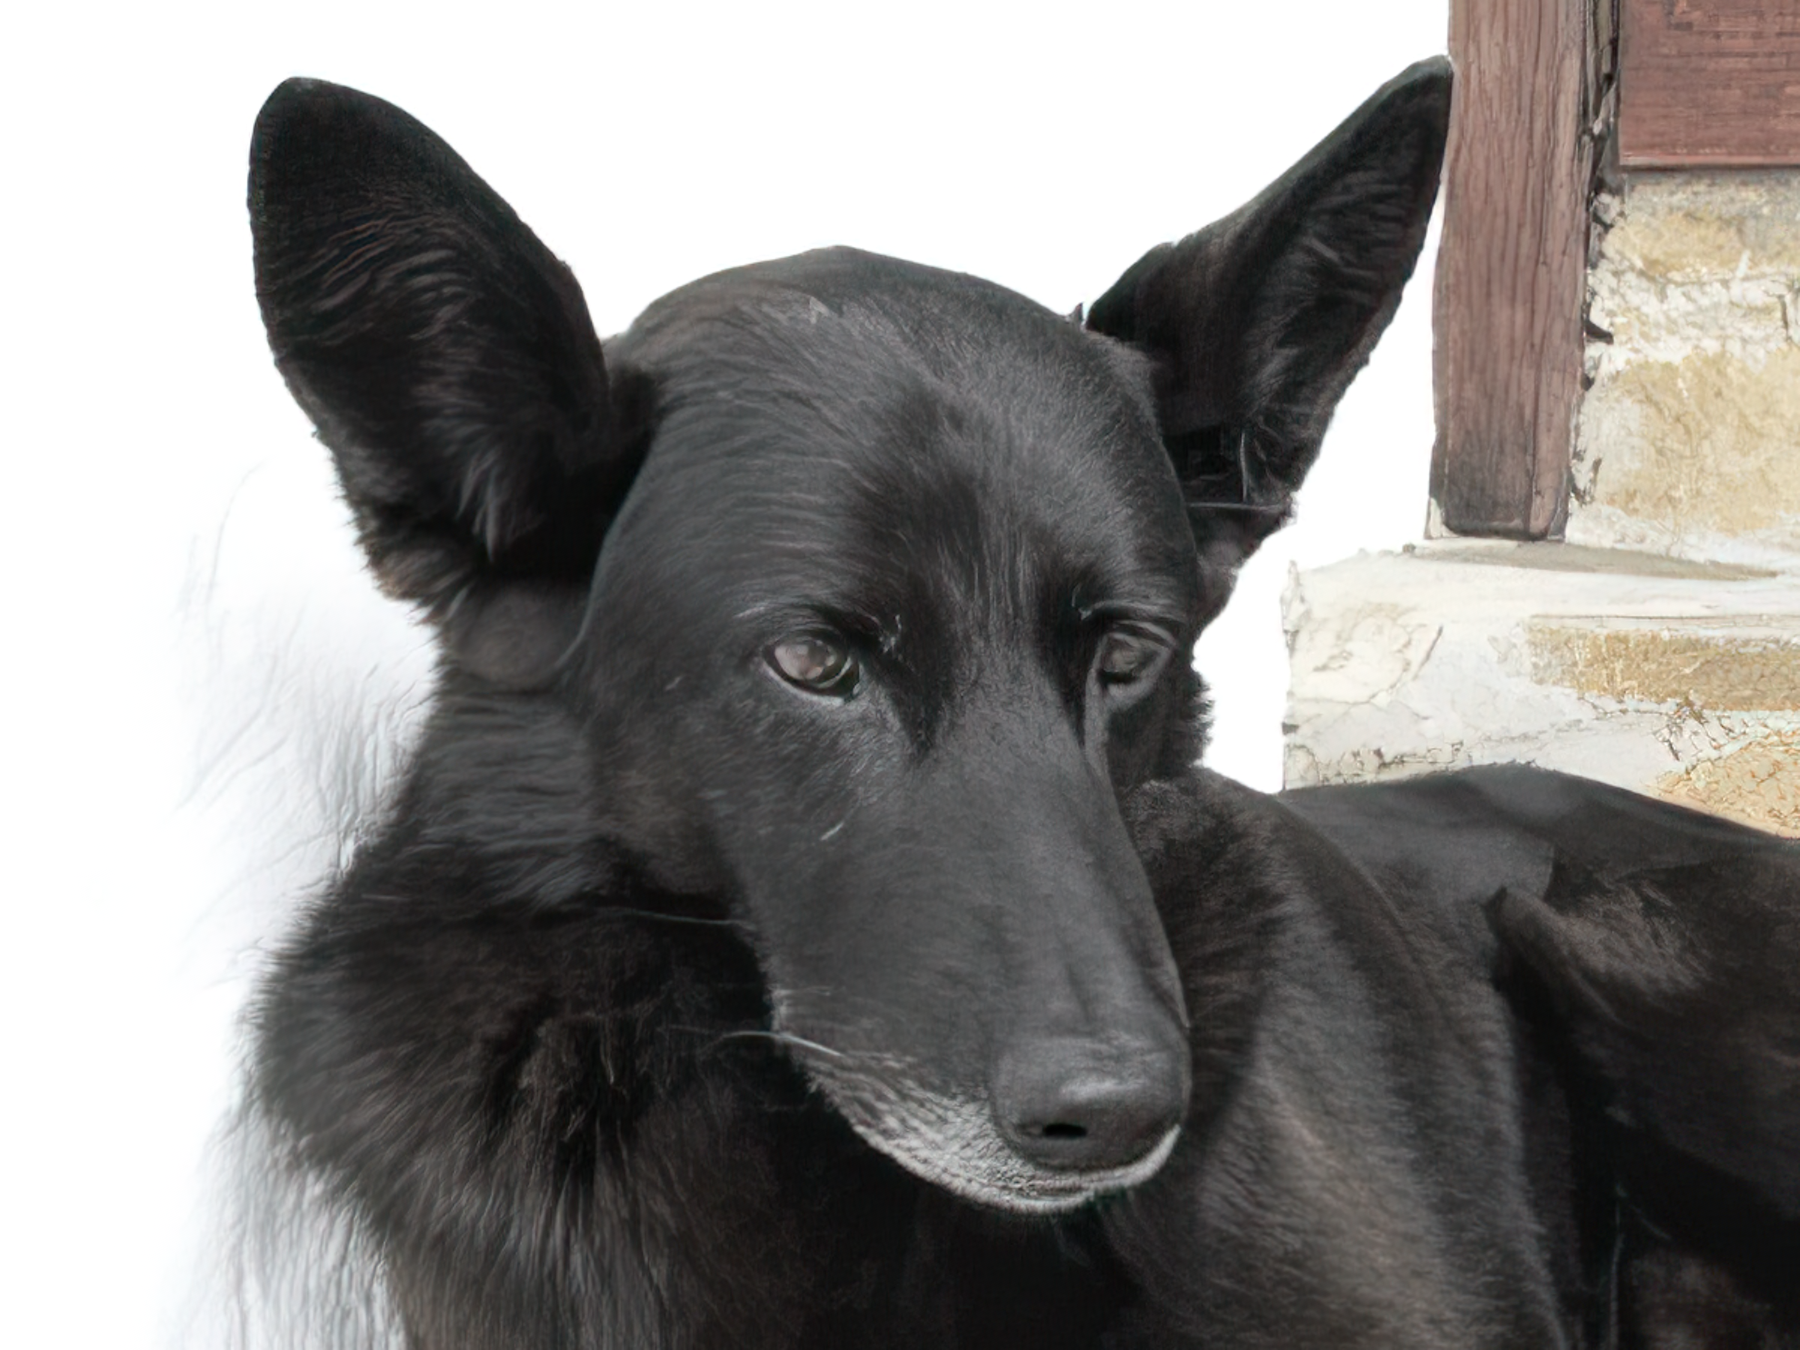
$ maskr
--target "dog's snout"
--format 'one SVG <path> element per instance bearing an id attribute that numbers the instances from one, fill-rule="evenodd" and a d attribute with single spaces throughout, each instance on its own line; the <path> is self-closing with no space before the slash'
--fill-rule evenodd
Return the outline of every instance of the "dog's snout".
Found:
<path id="1" fill-rule="evenodd" d="M 1093 1171 L 1126 1167 L 1148 1156 L 1180 1124 L 1187 1106 L 1189 1075 L 1184 1047 L 1143 1042 L 1127 1044 L 1064 1039 L 1031 1041 L 1014 1047 L 1000 1064 L 992 1092 L 997 1126 L 1012 1148 L 1032 1162 L 1058 1169 Z"/>

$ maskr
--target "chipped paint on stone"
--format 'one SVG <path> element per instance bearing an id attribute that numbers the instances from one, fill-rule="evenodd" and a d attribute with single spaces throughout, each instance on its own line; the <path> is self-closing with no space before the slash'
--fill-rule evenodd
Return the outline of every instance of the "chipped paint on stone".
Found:
<path id="1" fill-rule="evenodd" d="M 1763 736 L 1664 776 L 1652 785 L 1653 794 L 1678 804 L 1718 814 L 1758 828 L 1800 838 L 1800 730 L 1766 730 Z"/>
<path id="2" fill-rule="evenodd" d="M 1636 175 L 1622 192 L 1603 199 L 1596 214 L 1610 223 L 1589 278 L 1588 392 L 1583 401 L 1572 468 L 1574 493 L 1566 535 L 1574 543 L 1787 566 L 1800 562 L 1800 171 L 1714 172 Z"/>
<path id="3" fill-rule="evenodd" d="M 1292 576 L 1283 611 L 1293 661 L 1285 770 L 1287 786 L 1387 779 L 1482 763 L 1525 762 L 1574 772 L 1800 835 L 1800 821 L 1785 812 L 1787 785 L 1800 780 L 1800 586 L 1792 575 L 1553 544 L 1525 545 L 1464 540 L 1422 546 L 1409 553 L 1368 555 Z"/>

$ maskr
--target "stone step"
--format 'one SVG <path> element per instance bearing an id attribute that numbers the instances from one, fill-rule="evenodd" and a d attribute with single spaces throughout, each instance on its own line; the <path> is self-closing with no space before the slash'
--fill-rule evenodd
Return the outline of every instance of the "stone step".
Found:
<path id="1" fill-rule="evenodd" d="M 1800 837 L 1800 574 L 1563 544 L 1458 540 L 1425 543 L 1401 553 L 1368 554 L 1292 576 L 1283 606 L 1292 677 L 1286 726 L 1285 780 L 1288 787 L 1398 777 L 1482 763 L 1517 761 L 1577 773 Z"/>

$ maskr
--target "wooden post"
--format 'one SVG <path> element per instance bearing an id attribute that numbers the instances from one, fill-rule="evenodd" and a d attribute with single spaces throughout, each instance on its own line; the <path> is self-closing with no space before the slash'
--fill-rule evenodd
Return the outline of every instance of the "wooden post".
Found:
<path id="1" fill-rule="evenodd" d="M 1437 436 L 1431 481 L 1433 531 L 1538 539 L 1560 533 L 1566 511 L 1568 468 L 1581 377 L 1591 161 L 1586 81 L 1591 21 L 1588 0 L 1451 0 L 1449 49 L 1457 72 L 1446 164 L 1445 205 L 1434 301 Z"/>

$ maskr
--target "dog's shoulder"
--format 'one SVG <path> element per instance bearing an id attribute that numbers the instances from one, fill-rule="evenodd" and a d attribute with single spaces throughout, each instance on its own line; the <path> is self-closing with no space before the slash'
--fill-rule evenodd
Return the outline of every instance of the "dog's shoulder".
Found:
<path id="1" fill-rule="evenodd" d="M 1155 1289 L 1158 1315 L 1231 1329 L 1244 1345 L 1263 1345 L 1263 1311 L 1281 1288 L 1284 1344 L 1304 1328 L 1321 1343 L 1362 1344 L 1363 1329 L 1378 1326 L 1382 1344 L 1559 1344 L 1561 1321 L 1523 1174 L 1511 1043 L 1506 1014 L 1481 960 L 1446 907 L 1410 891 L 1391 891 L 1287 803 L 1203 772 L 1141 790 L 1130 805 L 1137 834 L 1184 975 L 1196 1062 L 1189 1130 L 1169 1164 L 1108 1228 L 1120 1251 Z M 1158 1250 L 1210 1252 L 1205 1274 L 1159 1281 Z"/>

